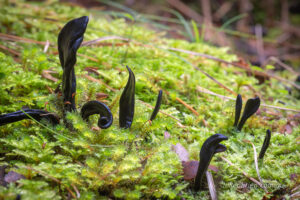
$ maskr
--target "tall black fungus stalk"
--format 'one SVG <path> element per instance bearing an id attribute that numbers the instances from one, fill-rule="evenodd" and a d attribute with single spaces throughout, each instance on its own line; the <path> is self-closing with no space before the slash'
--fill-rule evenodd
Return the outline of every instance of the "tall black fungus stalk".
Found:
<path id="1" fill-rule="evenodd" d="M 62 83 L 64 108 L 63 109 L 64 118 L 67 112 L 76 111 L 75 99 L 76 89 L 76 80 L 74 66 L 76 62 L 76 53 L 80 45 L 83 40 L 83 36 L 87 26 L 88 21 L 88 17 L 84 16 L 79 18 L 69 21 L 62 29 L 59 34 L 58 39 L 58 45 L 59 57 L 61 65 L 63 69 L 63 78 Z M 45 119 L 54 125 L 59 124 L 59 119 L 57 115 L 48 112 L 43 110 L 31 109 L 24 109 L 23 111 L 19 111 L 2 115 L 0 115 L 0 126 L 25 119 L 30 119 L 32 118 L 38 121 Z M 81 115 L 84 120 L 88 120 L 89 116 L 95 114 L 100 114 L 100 117 L 98 121 L 98 126 L 103 129 L 110 127 L 113 121 L 113 117 L 111 111 L 105 104 L 98 101 L 90 101 L 83 105 L 81 111 Z M 67 126 L 71 128 L 73 125 L 66 123 Z"/>
<path id="2" fill-rule="evenodd" d="M 248 118 L 250 118 L 258 109 L 260 105 L 260 99 L 261 98 L 257 97 L 250 99 L 247 100 L 243 113 L 243 114 L 240 121 L 239 120 L 242 107 L 242 100 L 241 95 L 238 95 L 236 101 L 236 105 L 235 118 L 234 127 L 237 127 L 237 131 L 238 129 L 240 132 Z"/>
<path id="3" fill-rule="evenodd" d="M 84 34 L 88 23 L 88 17 L 84 16 L 79 18 L 71 20 L 64 26 L 59 34 L 58 39 L 58 48 L 60 61 L 63 69 L 63 75 L 62 86 L 63 90 L 64 112 L 64 116 L 68 112 L 76 110 L 75 100 L 76 88 L 76 78 L 75 73 L 74 66 L 76 62 L 76 53 L 83 39 Z M 98 121 L 98 126 L 103 129 L 110 127 L 113 121 L 113 117 L 111 112 L 109 108 L 105 104 L 98 101 L 90 101 L 83 105 L 81 111 L 81 115 L 85 121 L 91 115 L 96 114 L 100 114 L 100 117 Z M 67 122 L 67 126 L 72 127 L 68 124 Z"/>
<path id="4" fill-rule="evenodd" d="M 81 44 L 88 22 L 89 18 L 86 16 L 82 16 L 84 17 L 77 18 L 70 21 L 63 27 L 58 36 L 58 45 L 59 57 L 61 65 L 63 69 L 62 91 L 63 95 L 64 107 L 64 113 L 76 110 L 75 102 L 76 86 L 76 80 L 74 66 L 76 62 L 76 55 L 77 51 Z"/>
<path id="5" fill-rule="evenodd" d="M 30 119 L 32 118 L 38 121 L 40 121 L 44 119 L 51 123 L 53 125 L 55 125 L 59 124 L 59 118 L 56 114 L 48 112 L 43 110 L 33 109 L 24 109 L 22 112 L 22 110 L 6 114 L 2 115 L 0 115 L 0 126 L 11 123 L 19 121 L 25 119 Z"/>
<path id="6" fill-rule="evenodd" d="M 242 98 L 240 94 L 237 95 L 235 110 L 235 118 L 234 127 L 237 127 L 238 121 L 239 121 L 242 108 Z"/>
<path id="7" fill-rule="evenodd" d="M 156 116 L 159 111 L 161 105 L 162 97 L 162 92 L 163 94 L 162 90 L 160 90 L 158 95 L 155 107 L 150 118 L 150 121 L 153 121 L 154 120 Z"/>
<path id="8" fill-rule="evenodd" d="M 266 135 L 264 140 L 263 145 L 260 152 L 259 157 L 259 159 L 263 159 L 264 156 L 266 151 L 269 146 L 271 137 L 271 131 L 269 129 L 266 131 Z"/>
<path id="9" fill-rule="evenodd" d="M 201 148 L 200 153 L 200 162 L 198 168 L 197 175 L 196 175 L 194 188 L 197 192 L 200 188 L 201 190 L 201 182 L 206 172 L 210 162 L 213 156 L 217 153 L 226 151 L 226 146 L 222 144 L 218 144 L 221 142 L 228 139 L 229 138 L 221 134 L 215 134 L 206 139 Z"/>
<path id="10" fill-rule="evenodd" d="M 131 69 L 127 66 L 126 66 L 129 73 L 129 76 L 128 81 L 124 90 L 121 96 L 119 103 L 119 124 L 120 128 L 129 128 L 131 127 L 134 115 L 135 97 L 135 78 L 134 74 Z"/>

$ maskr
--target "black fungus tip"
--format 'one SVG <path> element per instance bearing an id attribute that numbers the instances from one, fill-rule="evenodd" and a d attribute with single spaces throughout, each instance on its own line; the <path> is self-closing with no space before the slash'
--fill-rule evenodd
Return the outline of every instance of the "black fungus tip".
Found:
<path id="1" fill-rule="evenodd" d="M 99 120 L 98 121 L 98 126 L 103 129 L 107 129 L 108 128 L 112 125 L 113 119 L 113 118 L 112 114 L 108 106 L 101 102 L 97 101 L 90 101 L 86 103 L 85 103 L 82 108 L 81 111 L 81 115 L 84 120 L 88 120 L 88 119 L 90 115 L 99 114 L 100 116 Z"/>

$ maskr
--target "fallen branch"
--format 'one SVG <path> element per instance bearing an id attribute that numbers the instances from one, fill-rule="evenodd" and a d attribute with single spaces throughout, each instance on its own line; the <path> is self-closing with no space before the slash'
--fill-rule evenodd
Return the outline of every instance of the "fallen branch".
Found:
<path id="1" fill-rule="evenodd" d="M 225 158 L 226 157 L 221 156 L 221 159 L 228 163 L 231 167 L 232 166 L 238 170 L 246 177 L 254 183 L 258 185 L 260 188 L 264 189 L 261 183 L 254 178 L 253 178 L 250 176 L 245 172 L 243 170 L 236 166 L 231 162 Z"/>
<path id="2" fill-rule="evenodd" d="M 256 149 L 254 145 L 251 141 L 247 140 L 244 140 L 244 142 L 251 144 L 253 148 L 254 154 L 254 161 L 257 174 L 259 180 L 261 185 L 262 185 L 263 188 L 266 193 L 268 193 L 268 192 L 265 187 L 263 183 L 262 179 L 259 172 L 257 157 Z"/>

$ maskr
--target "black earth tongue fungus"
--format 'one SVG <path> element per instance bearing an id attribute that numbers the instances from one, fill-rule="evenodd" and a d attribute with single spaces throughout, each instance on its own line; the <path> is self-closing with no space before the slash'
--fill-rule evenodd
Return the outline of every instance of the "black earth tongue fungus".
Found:
<path id="1" fill-rule="evenodd" d="M 271 137 L 271 131 L 269 129 L 266 131 L 266 135 L 264 140 L 263 145 L 260 152 L 259 157 L 259 159 L 263 159 L 264 156 L 266 151 L 269 146 Z"/>
<path id="2" fill-rule="evenodd" d="M 85 32 L 88 22 L 89 18 L 86 16 L 82 16 L 84 17 L 77 18 L 70 21 L 63 27 L 58 36 L 58 49 L 60 62 L 63 69 L 62 91 L 63 95 L 64 107 L 64 116 L 68 112 L 76 110 L 75 102 L 76 84 L 76 80 L 74 66 L 76 62 L 76 55 L 77 51 L 81 44 L 83 40 L 83 36 Z"/>
<path id="3" fill-rule="evenodd" d="M 161 105 L 162 99 L 162 94 L 163 94 L 162 90 L 160 90 L 158 95 L 155 107 L 150 118 L 150 121 L 153 121 L 154 120 L 156 116 L 159 111 Z"/>
<path id="4" fill-rule="evenodd" d="M 92 115 L 96 114 L 100 114 L 100 118 L 98 120 L 98 126 L 103 129 L 105 129 L 109 128 L 112 124 L 113 120 L 113 116 L 108 106 L 101 102 L 97 101 L 90 101 L 86 103 L 85 103 L 81 109 L 81 115 L 84 120 L 88 120 L 89 116 Z"/>
<path id="5" fill-rule="evenodd" d="M 237 128 L 240 132 L 243 127 L 243 126 L 247 120 L 249 118 L 257 111 L 260 105 L 260 98 L 258 97 L 254 97 L 256 98 L 249 99 L 247 100 L 243 113 L 242 117 L 239 123 L 238 122 L 238 126 Z"/>
<path id="6" fill-rule="evenodd" d="M 202 189 L 202 184 L 201 184 L 203 177 L 205 174 L 208 168 L 210 162 L 215 153 L 223 152 L 226 151 L 226 146 L 219 144 L 221 142 L 228 139 L 229 138 L 221 134 L 215 134 L 206 139 L 201 148 L 200 153 L 200 162 L 198 167 L 197 174 L 195 179 L 195 183 L 194 187 L 195 191 L 199 191 L 197 190 Z"/>
<path id="7" fill-rule="evenodd" d="M 135 97 L 135 78 L 134 74 L 131 69 L 127 66 L 126 66 L 129 73 L 129 76 L 128 81 L 124 90 L 121 96 L 119 103 L 119 124 L 120 128 L 129 128 L 131 127 L 134 115 Z"/>
<path id="8" fill-rule="evenodd" d="M 1 115 L 0 116 L 0 126 L 11 123 L 19 121 L 25 119 L 30 119 L 32 118 L 38 121 L 40 121 L 44 119 L 48 121 L 53 125 L 55 125 L 59 124 L 59 118 L 56 114 L 48 112 L 43 110 L 33 109 L 25 109 L 23 110 L 14 112 Z"/>
<path id="9" fill-rule="evenodd" d="M 236 99 L 235 112 L 235 116 L 234 127 L 237 127 L 238 121 L 239 121 L 242 108 L 242 98 L 240 94 L 238 94 Z"/>

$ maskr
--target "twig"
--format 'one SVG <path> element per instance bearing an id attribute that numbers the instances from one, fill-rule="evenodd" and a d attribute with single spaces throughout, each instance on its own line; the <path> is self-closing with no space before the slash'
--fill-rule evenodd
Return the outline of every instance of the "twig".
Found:
<path id="1" fill-rule="evenodd" d="M 44 48 L 43 52 L 46 53 L 50 45 L 50 42 L 47 40 L 45 45 Z"/>
<path id="2" fill-rule="evenodd" d="M 12 35 L 1 33 L 0 34 L 0 39 L 5 40 L 13 41 L 29 43 L 33 43 L 42 45 L 46 45 L 46 42 L 38 41 L 26 38 L 23 38 L 18 36 Z"/>
<path id="3" fill-rule="evenodd" d="M 276 79 L 280 81 L 288 83 L 298 89 L 300 89 L 300 86 L 296 84 L 295 83 L 275 75 L 264 72 L 253 70 L 249 68 L 245 68 L 245 67 L 237 63 L 231 62 L 226 61 L 222 59 L 209 55 L 192 51 L 175 48 L 166 48 L 166 50 L 171 50 L 179 52 L 186 53 L 192 55 L 203 57 L 209 59 L 214 60 L 218 62 L 225 63 L 225 64 L 235 66 L 245 70 L 246 71 L 252 73 L 256 75 L 272 78 Z"/>
<path id="4" fill-rule="evenodd" d="M 81 46 L 90 46 L 98 43 L 103 41 L 110 40 L 118 40 L 129 41 L 129 39 L 127 38 L 122 37 L 118 36 L 104 36 L 106 37 L 102 37 L 94 40 L 87 41 L 82 43 Z"/>
<path id="5" fill-rule="evenodd" d="M 96 79 L 91 76 L 87 75 L 83 75 L 84 77 L 91 81 L 96 82 L 102 85 L 103 85 L 110 90 L 114 92 L 118 91 L 117 90 L 111 87 L 102 81 L 98 79 Z"/>
<path id="6" fill-rule="evenodd" d="M 0 49 L 2 49 L 10 53 L 10 54 L 14 54 L 12 55 L 19 57 L 22 55 L 20 53 L 14 50 L 0 44 Z"/>
<path id="7" fill-rule="evenodd" d="M 25 166 L 25 168 L 28 168 L 26 169 L 34 171 L 44 176 L 49 178 L 55 182 L 59 184 L 64 186 L 66 188 L 73 198 L 77 199 L 77 198 L 70 188 L 66 185 L 63 183 L 58 179 L 43 172 L 35 169 L 28 166 Z"/>
<path id="8" fill-rule="evenodd" d="M 79 190 L 77 189 L 76 185 L 72 184 L 70 185 L 72 186 L 76 193 L 77 198 L 79 199 L 81 195 L 80 194 Z"/>
<path id="9" fill-rule="evenodd" d="M 85 55 L 86 54 L 77 53 L 77 55 L 83 57 L 87 59 L 95 62 L 99 62 L 99 60 L 95 58 Z"/>
<path id="10" fill-rule="evenodd" d="M 262 179 L 259 172 L 257 157 L 256 149 L 254 145 L 251 141 L 247 140 L 244 140 L 244 142 L 251 144 L 253 148 L 254 154 L 254 161 L 257 174 L 259 180 L 262 187 L 266 193 L 268 192 L 265 187 L 263 183 Z"/>
<path id="11" fill-rule="evenodd" d="M 50 80 L 54 82 L 57 82 L 58 80 L 58 79 L 50 75 L 53 74 L 57 74 L 57 72 L 49 70 L 43 70 L 42 73 L 42 77 L 43 77 Z"/>
<path id="12" fill-rule="evenodd" d="M 195 20 L 196 22 L 201 24 L 203 21 L 202 16 L 201 16 L 196 12 L 183 3 L 179 0 L 167 0 L 167 1 L 170 5 L 178 10 L 183 14 L 188 17 Z"/>
<path id="13" fill-rule="evenodd" d="M 191 106 L 178 97 L 176 97 L 176 100 L 182 104 L 188 109 L 192 112 L 197 116 L 199 116 L 199 113 Z"/>
<path id="14" fill-rule="evenodd" d="M 300 73 L 296 71 L 291 67 L 284 63 L 280 60 L 278 58 L 271 56 L 273 57 L 270 57 L 266 60 L 265 65 L 266 65 L 271 61 L 273 61 L 285 69 L 289 71 L 293 74 L 299 76 L 300 74 Z"/>
<path id="15" fill-rule="evenodd" d="M 207 170 L 206 173 L 207 180 L 208 184 L 209 192 L 210 192 L 211 200 L 216 200 L 218 199 L 217 196 L 216 190 L 213 178 L 211 173 Z"/>
<path id="16" fill-rule="evenodd" d="M 231 167 L 232 166 L 241 172 L 242 172 L 242 174 L 254 183 L 258 185 L 260 188 L 264 189 L 260 182 L 250 176 L 245 172 L 243 170 L 236 166 L 231 162 L 227 159 L 225 157 L 221 156 L 221 159 L 228 163 Z"/>

